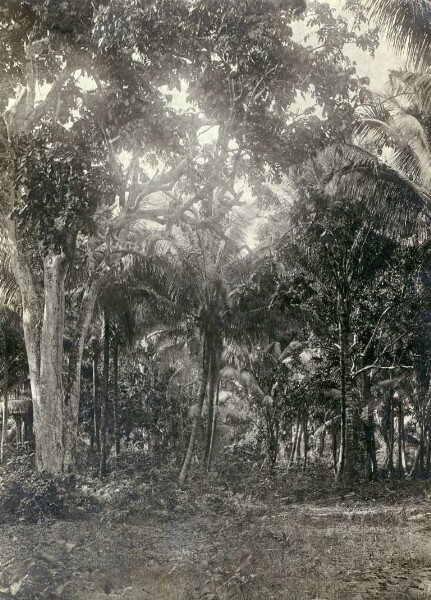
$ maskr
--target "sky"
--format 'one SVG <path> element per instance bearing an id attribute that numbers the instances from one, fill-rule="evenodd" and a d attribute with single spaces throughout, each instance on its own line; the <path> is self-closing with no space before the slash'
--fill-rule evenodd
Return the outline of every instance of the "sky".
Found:
<path id="1" fill-rule="evenodd" d="M 403 57 L 395 54 L 391 49 L 385 37 L 381 37 L 379 46 L 377 50 L 374 59 L 367 53 L 358 48 L 353 46 L 345 48 L 346 55 L 357 63 L 357 69 L 360 76 L 368 76 L 370 79 L 370 86 L 373 92 L 381 92 L 384 85 L 388 80 L 388 70 L 395 69 L 393 70 L 402 69 L 404 62 Z M 347 14 L 343 9 L 346 0 L 324 0 L 330 6 L 343 14 Z"/>

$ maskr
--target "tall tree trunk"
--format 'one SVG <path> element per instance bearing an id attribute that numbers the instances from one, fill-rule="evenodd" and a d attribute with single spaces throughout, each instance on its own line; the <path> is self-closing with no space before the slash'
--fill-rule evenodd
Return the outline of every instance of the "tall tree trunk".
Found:
<path id="1" fill-rule="evenodd" d="M 337 457 L 338 447 L 337 449 L 338 442 L 337 437 L 338 439 L 338 427 L 336 424 L 332 424 L 331 429 L 331 447 L 333 466 L 334 473 L 337 477 L 337 471 L 338 467 L 337 462 Z"/>
<path id="2" fill-rule="evenodd" d="M 209 469 L 210 459 L 211 442 L 214 418 L 214 413 L 215 397 L 217 382 L 217 360 L 216 353 L 213 342 L 211 340 L 209 350 L 209 374 L 208 397 L 208 411 L 206 435 L 205 456 L 204 458 L 207 470 Z"/>
<path id="3" fill-rule="evenodd" d="M 3 465 L 7 457 L 7 434 L 8 412 L 9 380 L 9 365 L 7 360 L 5 360 L 4 365 L 3 388 L 3 396 L 2 427 L 0 451 L 0 461 Z"/>
<path id="4" fill-rule="evenodd" d="M 52 256 L 48 254 L 44 260 L 44 310 L 40 346 L 40 360 L 39 393 L 36 398 L 34 416 L 34 425 L 36 437 L 36 458 L 39 470 L 45 470 L 56 473 L 63 471 L 65 454 L 65 417 L 64 406 L 65 402 L 62 376 L 63 364 L 63 347 L 65 312 L 65 292 L 64 288 L 65 274 L 65 256 L 61 254 Z"/>
<path id="5" fill-rule="evenodd" d="M 183 485 L 187 477 L 193 455 L 198 428 L 202 412 L 209 375 L 209 346 L 205 337 L 204 344 L 202 367 L 202 377 L 199 392 L 197 412 L 195 417 L 193 419 L 187 452 L 179 477 L 179 484 Z"/>
<path id="6" fill-rule="evenodd" d="M 211 431 L 210 445 L 208 455 L 207 465 L 208 471 L 211 467 L 211 463 L 213 455 L 214 446 L 214 442 L 217 431 L 217 414 L 219 402 L 220 388 L 220 361 L 217 355 L 214 367 L 215 369 L 215 396 L 214 413 Z"/>
<path id="7" fill-rule="evenodd" d="M 294 437 L 292 444 L 290 455 L 288 463 L 288 469 L 292 467 L 294 460 L 297 446 L 298 442 L 300 426 L 300 416 L 298 415 L 296 422 L 295 432 Z"/>
<path id="8" fill-rule="evenodd" d="M 120 454 L 120 439 L 121 437 L 119 417 L 118 389 L 118 366 L 119 348 L 119 344 L 117 339 L 115 339 L 113 349 L 113 411 L 114 429 L 115 451 L 115 455 L 118 457 Z"/>
<path id="9" fill-rule="evenodd" d="M 339 321 L 340 370 L 341 386 L 341 435 L 340 450 L 337 474 L 337 478 L 342 480 L 349 485 L 353 482 L 356 474 L 357 446 L 356 417 L 352 386 L 351 367 L 350 340 L 350 327 L 348 311 L 346 307 L 347 301 L 342 299 Z"/>
<path id="10" fill-rule="evenodd" d="M 397 464 L 397 470 L 400 477 L 402 477 L 405 473 L 405 457 L 403 456 L 404 440 L 404 416 L 402 399 L 400 397 L 398 400 L 398 433 Z"/>
<path id="11" fill-rule="evenodd" d="M 394 399 L 394 395 L 393 390 L 390 390 L 390 411 L 389 418 L 390 416 L 389 423 L 389 438 L 390 444 L 389 453 L 388 472 L 392 477 L 394 470 L 394 458 L 395 436 L 395 428 L 394 424 L 395 420 Z"/>
<path id="12" fill-rule="evenodd" d="M 415 461 L 414 467 L 412 471 L 414 476 L 422 478 L 424 476 L 425 448 L 425 431 L 424 418 L 422 413 L 420 419 L 419 428 L 420 426 L 419 445 L 418 450 Z"/>
<path id="13" fill-rule="evenodd" d="M 94 437 L 97 451 L 100 452 L 100 414 L 99 391 L 98 368 L 99 351 L 98 347 L 93 350 L 93 375 L 92 388 L 93 410 L 93 416 L 94 424 L 93 422 Z"/>
<path id="14" fill-rule="evenodd" d="M 299 430 L 297 443 L 296 448 L 296 457 L 297 461 L 301 461 L 301 450 L 303 435 L 303 427 L 302 422 L 299 426 Z"/>
<path id="15" fill-rule="evenodd" d="M 101 444 L 100 467 L 100 477 L 103 478 L 107 476 L 107 432 L 108 412 L 109 376 L 109 360 L 110 338 L 110 325 L 108 312 L 105 309 L 104 316 L 103 369 L 102 382 L 101 407 L 101 421 L 100 434 Z"/>
<path id="16" fill-rule="evenodd" d="M 365 435 L 369 462 L 368 473 L 370 479 L 376 477 L 378 470 L 377 456 L 376 451 L 375 430 L 375 426 L 374 411 L 370 411 L 368 415 L 367 421 L 365 424 Z"/>
<path id="17" fill-rule="evenodd" d="M 217 383 L 216 398 L 215 405 L 215 409 L 213 422 L 211 442 L 209 461 L 209 467 L 211 466 L 211 462 L 213 458 L 214 447 L 217 434 L 217 429 L 218 409 L 219 405 L 220 383 L 220 378 L 218 372 Z"/>
<path id="18" fill-rule="evenodd" d="M 368 459 L 368 463 L 367 467 L 370 480 L 377 475 L 377 463 L 375 437 L 374 411 L 371 394 L 371 384 L 370 379 L 366 371 L 362 371 L 359 375 L 359 388 L 361 400 L 361 407 L 366 410 L 367 414 L 363 424 Z M 360 358 L 358 361 L 358 369 L 364 368 L 364 361 Z"/>
<path id="19" fill-rule="evenodd" d="M 64 468 L 65 471 L 70 471 L 74 469 L 76 461 L 77 444 L 80 395 L 81 383 L 81 369 L 84 346 L 87 338 L 94 312 L 95 305 L 99 287 L 99 281 L 90 275 L 85 288 L 82 299 L 76 324 L 76 330 L 70 355 L 66 381 L 65 424 L 65 440 L 64 445 L 65 449 Z"/>
<path id="20" fill-rule="evenodd" d="M 309 445 L 308 440 L 309 442 L 308 425 L 308 411 L 304 411 L 303 422 L 303 428 L 304 434 L 303 438 L 304 442 L 304 453 L 303 470 L 305 471 L 307 467 L 308 453 L 309 449 Z"/>
<path id="21" fill-rule="evenodd" d="M 80 391 L 80 375 L 83 350 L 94 309 L 98 286 L 96 280 L 90 277 L 82 299 L 69 358 L 66 386 L 63 381 L 63 338 L 65 323 L 65 289 L 66 259 L 63 253 L 48 252 L 43 260 L 44 281 L 42 286 L 36 282 L 31 266 L 31 259 L 26 254 L 26 242 L 19 237 L 16 224 L 10 219 L 7 223 L 11 265 L 21 293 L 23 326 L 34 412 L 34 428 L 36 451 L 36 464 L 39 471 L 57 473 L 73 468 L 75 464 Z"/>
<path id="22" fill-rule="evenodd" d="M 321 458 L 324 456 L 326 436 L 327 432 L 327 426 L 325 422 L 314 432 L 314 450 L 317 456 Z"/>
<path id="23" fill-rule="evenodd" d="M 388 475 L 392 477 L 394 468 L 393 463 L 394 437 L 393 431 L 394 429 L 393 422 L 394 424 L 393 397 L 393 391 L 390 389 L 387 393 L 383 409 L 382 426 L 382 433 L 386 447 L 386 454 L 385 465 Z"/>
<path id="24" fill-rule="evenodd" d="M 340 371 L 341 405 L 341 425 L 340 436 L 339 455 L 337 469 L 337 478 L 343 477 L 345 464 L 346 456 L 346 438 L 347 422 L 346 409 L 347 405 L 346 398 L 347 393 L 346 388 L 346 373 L 347 367 L 346 363 L 348 350 L 347 345 L 347 337 L 344 328 L 344 324 L 341 316 L 339 319 L 339 351 Z"/>

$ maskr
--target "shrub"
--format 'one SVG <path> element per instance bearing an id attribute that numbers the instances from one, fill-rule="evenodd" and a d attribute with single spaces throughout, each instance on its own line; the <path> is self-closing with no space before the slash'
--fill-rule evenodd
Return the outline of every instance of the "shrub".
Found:
<path id="1" fill-rule="evenodd" d="M 37 473 L 34 469 L 32 458 L 28 456 L 18 456 L 8 461 L 0 476 L 0 501 L 2 508 L 1 516 L 2 522 L 7 522 L 9 518 L 15 518 L 28 522 L 37 522 L 45 517 L 61 517 L 67 514 L 67 504 L 66 499 L 73 483 L 70 477 L 55 477 L 45 474 Z"/>

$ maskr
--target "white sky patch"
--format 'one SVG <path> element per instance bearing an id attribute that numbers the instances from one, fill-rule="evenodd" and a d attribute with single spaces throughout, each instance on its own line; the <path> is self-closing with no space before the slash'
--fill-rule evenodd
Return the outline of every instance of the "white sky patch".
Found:
<path id="1" fill-rule="evenodd" d="M 376 92 L 382 92 L 384 86 L 388 79 L 388 71 L 392 69 L 403 69 L 405 62 L 405 58 L 394 53 L 385 37 L 381 36 L 379 46 L 376 51 L 374 59 L 367 52 L 363 51 L 355 45 L 352 44 L 345 47 L 345 52 L 348 57 L 356 63 L 358 75 L 362 77 L 366 76 L 370 78 L 370 88 Z M 324 0 L 328 5 L 339 12 L 343 15 L 348 17 L 348 12 L 344 10 L 345 0 Z M 303 25 L 304 29 L 305 36 L 305 25 Z"/>
<path id="2" fill-rule="evenodd" d="M 189 112 L 194 112 L 191 104 L 187 102 L 187 85 L 183 80 L 181 83 L 181 91 L 176 88 L 171 89 L 166 85 L 160 87 L 159 90 L 165 97 L 170 98 L 168 101 L 168 106 L 176 110 L 181 111 L 187 110 Z"/>

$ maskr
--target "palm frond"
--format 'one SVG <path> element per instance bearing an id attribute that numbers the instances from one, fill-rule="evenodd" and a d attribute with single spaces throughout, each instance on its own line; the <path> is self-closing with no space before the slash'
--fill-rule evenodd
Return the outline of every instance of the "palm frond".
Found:
<path id="1" fill-rule="evenodd" d="M 403 71 L 390 71 L 390 85 L 389 94 L 392 96 L 404 97 L 404 106 L 407 101 L 410 106 L 413 104 L 417 106 L 420 111 L 427 114 L 431 113 L 431 73 L 429 69 L 419 72 Z"/>
<path id="2" fill-rule="evenodd" d="M 429 0 L 367 0 L 367 4 L 370 9 L 370 13 L 378 25 L 384 32 L 396 52 L 400 54 L 406 53 L 408 61 L 416 68 L 422 68 L 431 63 L 431 4 Z"/>
<path id="3" fill-rule="evenodd" d="M 423 187 L 413 182 L 401 171 L 384 163 L 372 154 L 357 146 L 345 145 L 338 152 L 338 165 L 326 177 L 324 181 L 324 192 L 331 197 L 344 197 L 353 201 L 362 200 L 368 205 L 378 219 L 381 225 L 385 224 L 401 233 L 410 235 L 411 223 L 418 223 L 418 217 L 424 215 L 431 217 L 431 194 Z"/>
<path id="4" fill-rule="evenodd" d="M 419 120 L 413 115 L 401 110 L 390 113 L 386 121 L 376 118 L 365 117 L 361 120 L 358 130 L 358 145 L 365 148 L 370 146 L 373 153 L 386 154 L 385 163 L 397 168 L 401 172 L 410 180 L 429 189 L 431 180 L 431 153 L 427 133 Z M 392 156 L 386 151 L 393 147 Z"/>
<path id="5" fill-rule="evenodd" d="M 7 305 L 17 309 L 20 305 L 20 297 L 19 288 L 13 273 L 12 268 L 9 251 L 6 240 L 4 235 L 0 235 L 0 301 Z"/>

